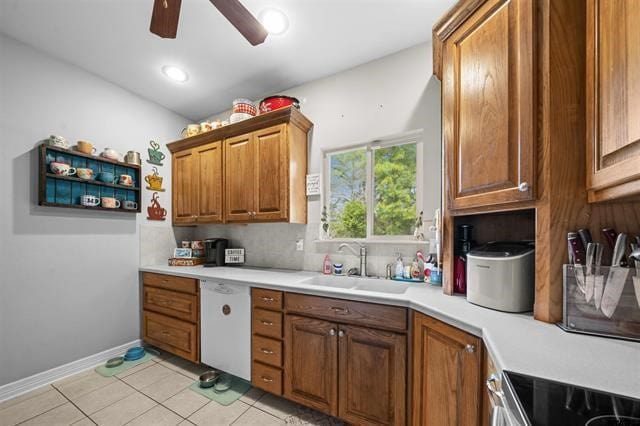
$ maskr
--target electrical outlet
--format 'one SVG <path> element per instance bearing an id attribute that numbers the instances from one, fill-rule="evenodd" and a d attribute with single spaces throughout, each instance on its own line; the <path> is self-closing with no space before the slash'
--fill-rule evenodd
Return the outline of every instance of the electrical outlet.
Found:
<path id="1" fill-rule="evenodd" d="M 300 238 L 296 240 L 296 250 L 299 251 L 303 251 L 304 249 L 304 239 Z"/>

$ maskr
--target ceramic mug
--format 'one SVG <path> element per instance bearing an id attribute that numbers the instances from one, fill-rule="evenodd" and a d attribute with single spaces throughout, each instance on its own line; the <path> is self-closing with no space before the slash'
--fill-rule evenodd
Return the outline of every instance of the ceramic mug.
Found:
<path id="1" fill-rule="evenodd" d="M 198 124 L 190 124 L 186 126 L 188 127 L 183 128 L 181 132 L 181 133 L 183 137 L 189 137 L 194 136 L 200 133 L 201 126 Z"/>
<path id="2" fill-rule="evenodd" d="M 64 176 L 71 176 L 76 174 L 76 169 L 72 167 L 68 164 L 54 161 L 50 163 L 50 168 L 53 173 L 57 175 Z"/>
<path id="3" fill-rule="evenodd" d="M 182 241 L 181 242 L 181 247 L 184 248 L 190 248 L 191 246 L 191 241 L 184 240 Z"/>
<path id="4" fill-rule="evenodd" d="M 87 180 L 92 180 L 94 177 L 94 173 L 92 169 L 88 168 L 77 168 L 76 170 L 76 174 L 79 178 Z"/>
<path id="5" fill-rule="evenodd" d="M 103 152 L 101 154 L 102 156 L 108 159 L 114 160 L 118 160 L 120 158 L 120 154 L 115 150 L 111 148 L 105 148 Z"/>
<path id="6" fill-rule="evenodd" d="M 89 154 L 94 155 L 97 151 L 97 149 L 89 142 L 81 140 L 80 139 L 77 143 L 76 147 L 77 151 L 87 154 Z"/>
<path id="7" fill-rule="evenodd" d="M 128 210 L 137 210 L 138 206 L 138 204 L 134 201 L 128 200 L 124 200 L 121 205 L 122 208 Z"/>
<path id="8" fill-rule="evenodd" d="M 146 177 L 145 175 L 145 180 L 148 184 L 151 189 L 156 190 L 161 190 L 162 188 L 162 183 L 163 179 L 161 176 L 155 175 L 147 175 Z"/>
<path id="9" fill-rule="evenodd" d="M 125 157 L 125 162 L 129 164 L 132 164 L 141 165 L 141 160 L 140 153 L 139 153 L 135 151 L 128 151 Z"/>
<path id="10" fill-rule="evenodd" d="M 115 183 L 117 178 L 114 175 L 114 173 L 104 171 L 97 174 L 96 179 L 97 180 L 102 182 L 111 184 Z"/>
<path id="11" fill-rule="evenodd" d="M 124 174 L 119 176 L 118 183 L 121 185 L 128 186 L 132 186 L 133 184 L 133 180 L 132 176 Z"/>
<path id="12" fill-rule="evenodd" d="M 105 208 L 119 208 L 121 204 L 121 203 L 118 199 L 111 197 L 101 197 L 101 206 Z"/>
<path id="13" fill-rule="evenodd" d="M 49 139 L 47 141 L 47 145 L 66 149 L 70 148 L 68 142 L 64 137 L 55 135 L 50 135 Z"/>
<path id="14" fill-rule="evenodd" d="M 92 195 L 82 195 L 80 198 L 80 203 L 84 206 L 95 207 L 99 205 L 101 200 L 97 197 Z"/>
<path id="15" fill-rule="evenodd" d="M 200 133 L 202 133 L 210 131 L 213 129 L 212 124 L 209 122 L 205 121 L 205 122 L 200 123 Z"/>
<path id="16" fill-rule="evenodd" d="M 202 240 L 196 240 L 191 242 L 191 248 L 197 250 L 204 250 L 204 241 Z"/>

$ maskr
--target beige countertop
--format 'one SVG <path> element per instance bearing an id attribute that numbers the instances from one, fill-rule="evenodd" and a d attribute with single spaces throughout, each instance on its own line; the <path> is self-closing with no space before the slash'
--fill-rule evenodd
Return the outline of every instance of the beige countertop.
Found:
<path id="1" fill-rule="evenodd" d="M 434 317 L 482 338 L 498 368 L 524 374 L 595 389 L 640 399 L 640 343 L 567 333 L 555 325 L 534 320 L 530 314 L 510 314 L 480 307 L 467 302 L 463 296 L 445 296 L 439 287 L 410 283 L 406 292 L 395 294 L 341 288 L 324 285 L 311 285 L 303 281 L 321 275 L 315 272 L 264 269 L 247 267 L 173 267 L 162 265 L 140 267 L 142 272 L 152 272 L 186 277 L 244 283 L 250 286 L 407 307 Z"/>

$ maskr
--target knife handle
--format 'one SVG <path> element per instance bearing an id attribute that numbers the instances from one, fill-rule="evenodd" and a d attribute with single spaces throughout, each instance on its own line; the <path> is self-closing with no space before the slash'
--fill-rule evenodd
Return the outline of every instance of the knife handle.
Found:
<path id="1" fill-rule="evenodd" d="M 577 232 L 581 239 L 583 246 L 583 247 L 587 248 L 589 244 L 593 242 L 591 234 L 589 230 L 590 229 L 582 228 L 577 231 Z"/>
<path id="2" fill-rule="evenodd" d="M 602 233 L 609 247 L 612 251 L 614 250 L 617 237 L 617 232 L 612 228 L 602 228 Z"/>
<path id="3" fill-rule="evenodd" d="M 567 237 L 573 258 L 575 264 L 585 265 L 585 249 L 578 235 L 574 232 L 570 232 Z"/>

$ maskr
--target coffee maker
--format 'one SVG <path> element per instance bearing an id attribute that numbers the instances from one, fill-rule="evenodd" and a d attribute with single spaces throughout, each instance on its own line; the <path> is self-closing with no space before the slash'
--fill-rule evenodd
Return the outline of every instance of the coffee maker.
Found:
<path id="1" fill-rule="evenodd" d="M 223 238 L 211 238 L 203 240 L 204 242 L 206 253 L 206 261 L 204 264 L 205 267 L 223 266 L 225 265 L 225 251 L 228 246 L 228 240 Z"/>

